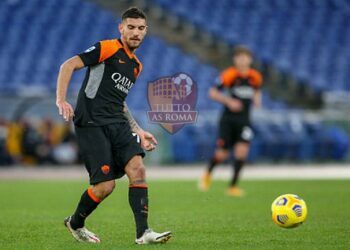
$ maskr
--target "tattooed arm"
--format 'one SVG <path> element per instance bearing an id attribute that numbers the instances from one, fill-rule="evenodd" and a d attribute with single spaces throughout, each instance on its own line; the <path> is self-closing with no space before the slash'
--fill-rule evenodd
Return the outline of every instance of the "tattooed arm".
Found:
<path id="1" fill-rule="evenodd" d="M 138 133 L 136 134 L 144 132 L 143 130 L 136 121 L 131 114 L 125 101 L 124 103 L 124 114 L 128 121 L 131 128 L 133 132 Z"/>
<path id="2" fill-rule="evenodd" d="M 155 138 L 152 134 L 148 132 L 143 130 L 135 120 L 131 114 L 125 101 L 124 104 L 124 114 L 128 121 L 131 128 L 133 132 L 137 133 L 141 140 L 141 145 L 145 150 L 150 151 L 154 149 L 157 144 L 157 140 Z"/>

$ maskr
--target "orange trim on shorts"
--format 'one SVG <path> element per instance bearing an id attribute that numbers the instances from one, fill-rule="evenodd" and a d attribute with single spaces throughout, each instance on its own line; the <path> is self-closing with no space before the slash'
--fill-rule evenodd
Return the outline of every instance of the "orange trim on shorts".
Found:
<path id="1" fill-rule="evenodd" d="M 129 188 L 148 188 L 148 185 L 146 184 L 131 184 L 130 183 Z"/>
<path id="2" fill-rule="evenodd" d="M 92 187 L 88 188 L 87 191 L 89 196 L 94 202 L 99 203 L 102 201 L 102 200 L 97 197 L 93 194 Z"/>

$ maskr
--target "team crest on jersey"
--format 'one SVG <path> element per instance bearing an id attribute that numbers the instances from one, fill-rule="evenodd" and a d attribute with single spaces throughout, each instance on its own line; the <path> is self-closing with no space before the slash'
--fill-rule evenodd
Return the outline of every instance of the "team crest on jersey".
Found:
<path id="1" fill-rule="evenodd" d="M 196 123 L 198 113 L 195 109 L 197 98 L 197 86 L 194 80 L 188 75 L 184 73 L 178 73 L 172 76 L 163 77 L 148 83 L 148 100 L 151 110 L 147 112 L 148 118 L 151 123 L 159 123 L 168 133 L 174 134 L 187 124 Z"/>

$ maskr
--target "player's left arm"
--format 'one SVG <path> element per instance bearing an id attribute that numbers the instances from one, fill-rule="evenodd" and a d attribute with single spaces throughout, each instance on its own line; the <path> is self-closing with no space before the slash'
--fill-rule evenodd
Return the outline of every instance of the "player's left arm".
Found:
<path id="1" fill-rule="evenodd" d="M 137 133 L 139 136 L 141 140 L 141 147 L 147 151 L 152 151 L 156 146 L 158 142 L 157 141 L 153 135 L 149 132 L 142 129 L 133 117 L 129 110 L 127 105 L 125 101 L 124 104 L 124 111 L 125 117 L 126 117 L 133 132 Z"/>
<path id="2" fill-rule="evenodd" d="M 262 104 L 262 96 L 261 91 L 262 90 L 258 89 L 256 90 L 255 90 L 253 98 L 253 101 L 254 107 L 259 108 L 261 108 Z"/>
<path id="3" fill-rule="evenodd" d="M 259 108 L 261 107 L 262 103 L 262 94 L 261 89 L 263 80 L 262 76 L 259 72 L 254 70 L 252 73 L 251 78 L 252 76 L 252 81 L 254 89 L 253 103 L 254 107 Z"/>
<path id="4" fill-rule="evenodd" d="M 56 95 L 56 106 L 57 106 L 59 110 L 59 114 L 63 116 L 65 121 L 69 121 L 74 116 L 74 112 L 73 108 L 70 103 L 67 102 L 66 99 L 68 89 L 72 76 L 75 71 L 80 69 L 84 67 L 84 64 L 82 60 L 77 56 L 75 56 L 65 61 L 60 67 L 60 68 L 57 80 Z"/>

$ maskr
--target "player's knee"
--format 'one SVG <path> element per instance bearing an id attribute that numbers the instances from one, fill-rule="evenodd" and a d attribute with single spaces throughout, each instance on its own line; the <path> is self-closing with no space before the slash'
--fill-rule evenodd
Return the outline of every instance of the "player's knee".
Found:
<path id="1" fill-rule="evenodd" d="M 104 190 L 104 192 L 106 196 L 112 193 L 115 187 L 115 182 L 113 181 L 105 185 Z"/>
<path id="2" fill-rule="evenodd" d="M 144 166 L 141 162 L 141 164 L 137 164 L 139 165 L 135 168 L 135 173 L 134 173 L 136 178 L 143 179 L 145 179 L 146 171 Z"/>
<path id="3" fill-rule="evenodd" d="M 144 163 L 138 163 L 134 165 L 130 172 L 130 174 L 129 176 L 131 180 L 145 180 L 146 172 L 145 168 L 143 164 Z"/>
<path id="4" fill-rule="evenodd" d="M 96 196 L 97 196 L 102 199 L 103 199 L 113 192 L 113 191 L 115 187 L 115 182 L 114 180 L 112 181 L 108 181 L 100 183 L 94 186 L 94 191 L 96 192 Z"/>
<path id="5" fill-rule="evenodd" d="M 247 157 L 249 153 L 249 144 L 247 143 L 242 143 L 238 144 L 235 148 L 234 153 L 235 158 L 241 160 L 246 160 Z"/>
<path id="6" fill-rule="evenodd" d="M 219 150 L 221 151 L 217 151 L 215 155 L 216 160 L 219 162 L 221 162 L 227 159 L 229 154 L 228 150 Z"/>

